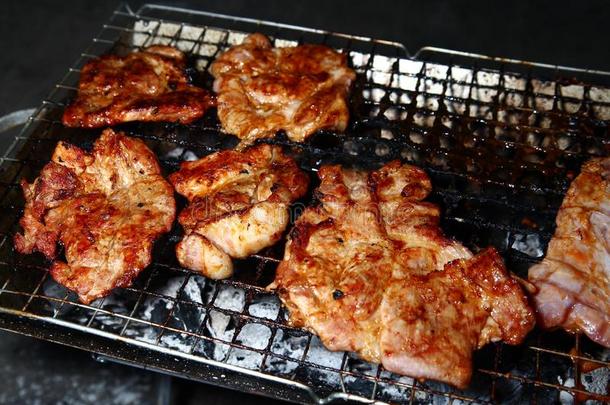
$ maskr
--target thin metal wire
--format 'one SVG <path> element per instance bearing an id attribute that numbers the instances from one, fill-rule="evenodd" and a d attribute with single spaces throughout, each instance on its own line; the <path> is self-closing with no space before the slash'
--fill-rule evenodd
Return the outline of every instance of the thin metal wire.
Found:
<path id="1" fill-rule="evenodd" d="M 392 43 L 313 30 L 304 30 L 298 34 L 298 43 L 313 41 L 334 45 L 333 40 L 341 40 L 350 59 L 364 58 L 366 63 L 354 66 L 364 80 L 357 89 L 370 94 L 355 101 L 354 124 L 340 144 L 329 152 L 323 146 L 294 144 L 284 139 L 274 140 L 299 152 L 305 167 L 315 172 L 317 159 L 329 153 L 347 159 L 350 154 L 344 143 L 345 138 L 359 148 L 357 158 L 378 163 L 394 157 L 424 165 L 438 187 L 432 197 L 446 205 L 445 223 L 448 230 L 453 230 L 473 247 L 502 236 L 507 240 L 501 250 L 509 264 L 526 269 L 541 258 L 513 249 L 519 235 L 534 235 L 541 240 L 541 249 L 552 234 L 554 217 L 567 183 L 526 184 L 519 176 L 503 179 L 467 172 L 458 160 L 443 164 L 441 159 L 450 160 L 467 154 L 474 161 L 497 156 L 499 167 L 519 165 L 518 172 L 539 171 L 561 178 L 581 161 L 594 154 L 589 149 L 601 145 L 602 153 L 610 151 L 607 122 L 595 116 L 565 111 L 566 103 L 577 102 L 589 111 L 610 106 L 608 101 L 592 99 L 587 86 L 581 98 L 563 94 L 561 86 L 555 82 L 553 94 L 548 94 L 533 85 L 535 77 L 511 73 L 502 63 L 496 71 L 479 67 L 477 58 L 466 78 L 457 77 L 460 67 L 451 63 L 441 76 L 433 72 L 441 65 L 427 59 L 416 72 L 401 72 L 403 47 L 394 47 L 394 52 L 378 53 Z M 475 371 L 490 376 L 489 399 L 476 392 L 449 390 L 442 392 L 417 382 L 407 383 L 385 375 L 379 365 L 372 374 L 348 368 L 348 354 L 343 354 L 339 367 L 318 364 L 309 356 L 313 337 L 285 324 L 280 310 L 275 320 L 252 315 L 248 308 L 254 296 L 265 291 L 262 285 L 253 285 L 238 279 L 205 283 L 204 290 L 215 286 L 210 298 L 202 291 L 202 303 L 183 296 L 187 282 L 194 276 L 174 263 L 155 258 L 152 270 L 141 287 L 130 287 L 123 289 L 138 298 L 126 314 L 107 309 L 105 299 L 88 306 L 74 301 L 67 292 L 61 297 L 49 296 L 42 287 L 48 282 L 48 271 L 41 272 L 41 278 L 22 290 L 11 282 L 14 276 L 31 268 L 44 269 L 45 264 L 31 265 L 11 251 L 11 260 L 0 257 L 0 263 L 14 267 L 0 290 L 0 299 L 24 298 L 19 307 L 24 315 L 37 315 L 39 303 L 48 303 L 52 310 L 50 319 L 65 320 L 92 332 L 97 331 L 100 316 L 121 321 L 120 330 L 114 335 L 135 343 L 139 337 L 126 334 L 136 325 L 143 325 L 159 331 L 152 344 L 160 350 L 165 333 L 181 334 L 192 339 L 185 356 L 206 360 L 197 348 L 202 341 L 227 346 L 224 364 L 235 349 L 260 354 L 259 372 L 273 373 L 265 364 L 271 358 L 298 364 L 287 380 L 313 385 L 297 371 L 315 370 L 338 374 L 338 384 L 327 383 L 325 390 L 335 390 L 351 395 L 345 376 L 372 382 L 372 390 L 365 395 L 370 401 L 381 398 L 387 385 L 410 390 L 406 401 L 416 402 L 418 393 L 443 396 L 452 400 L 487 402 L 499 400 L 496 383 L 505 380 L 603 399 L 609 398 L 587 391 L 580 382 L 580 361 L 587 361 L 610 368 L 609 360 L 583 354 L 578 346 L 576 353 L 544 347 L 540 339 L 526 350 L 534 350 L 536 358 L 534 378 L 498 371 L 503 351 L 500 345 L 494 350 L 493 370 L 481 368 Z M 202 30 L 195 39 L 185 37 L 184 32 L 192 26 L 179 20 L 169 36 L 164 31 L 171 18 L 163 19 L 120 9 L 111 18 L 38 110 L 25 131 L 14 139 L 0 159 L 0 165 L 14 164 L 21 165 L 6 183 L 7 188 L 0 197 L 0 208 L 21 209 L 20 202 L 9 199 L 10 190 L 18 190 L 18 179 L 32 175 L 32 167 L 41 167 L 59 139 L 79 140 L 60 125 L 58 113 L 75 93 L 80 66 L 97 54 L 96 44 L 103 48 L 118 45 L 134 50 L 161 41 L 175 45 L 192 43 L 187 53 L 207 64 L 230 45 L 232 35 L 264 28 L 275 39 L 293 35 L 298 28 L 258 22 L 242 29 L 222 28 L 227 19 L 206 13 L 211 20 L 195 27 Z M 155 145 L 176 145 L 198 153 L 205 154 L 224 148 L 221 143 L 204 144 L 194 136 L 180 137 L 180 131 L 193 134 L 212 133 L 220 140 L 227 138 L 216 121 L 204 121 L 192 125 L 158 127 L 136 126 L 129 132 Z M 578 380 L 573 388 L 541 380 L 540 353 L 571 359 Z M 305 336 L 305 344 L 300 358 L 274 351 L 273 346 L 279 331 Z M 240 334 L 244 326 L 254 322 L 269 328 L 270 334 L 263 348 L 254 348 L 240 342 Z M 562 135 L 558 129 L 539 125 L 548 116 L 577 122 L 566 127 L 572 142 L 583 146 L 576 150 L 562 149 L 556 140 Z M 213 311 L 236 320 L 230 339 L 210 335 L 207 327 Z M 203 316 L 194 329 L 169 324 L 181 304 L 200 309 Z M 536 216 L 536 227 L 525 226 L 515 217 L 504 224 L 487 214 L 475 215 L 468 204 L 498 212 L 509 210 L 513 216 Z M 153 278 L 172 271 L 185 277 L 172 295 L 151 289 Z M 243 307 L 237 310 L 224 308 L 217 302 L 220 291 L 225 287 L 238 289 L 244 293 Z M 164 300 L 172 306 L 160 322 L 140 315 L 150 299 Z M 281 260 L 270 251 L 251 256 L 258 274 L 263 274 L 268 266 L 274 267 Z M 573 159 L 571 167 L 558 167 L 548 157 L 539 162 L 525 160 L 533 152 L 556 154 L 559 159 Z M 475 148 L 463 147 L 463 138 L 476 131 L 475 127 L 488 131 Z M 539 208 L 521 200 L 523 193 L 555 201 Z M 514 123 L 503 118 L 501 113 L 514 110 L 528 116 L 531 121 Z M 69 316 L 76 309 L 92 313 L 80 324 Z M 385 113 L 394 107 L 407 114 L 399 120 L 388 119 Z M 530 132 L 539 137 L 550 137 L 551 141 L 531 144 L 525 136 Z M 509 88 L 507 82 L 515 78 L 526 81 L 523 89 Z M 154 11 L 179 16 L 187 11 L 153 7 Z M 175 168 L 178 161 L 160 155 L 160 162 L 167 168 Z M 486 83 L 478 79 L 480 75 L 498 75 L 498 82 Z M 513 158 L 495 154 L 494 148 L 514 150 Z M 507 104 L 508 95 L 519 96 L 523 102 L 515 106 Z M 448 102 L 463 105 L 463 114 L 446 108 Z M 381 139 L 376 131 L 381 129 L 393 133 L 393 139 Z M 453 85 L 467 89 L 465 94 L 448 94 Z M 135 29 L 137 21 L 148 21 L 150 30 Z M 377 155 L 377 145 L 387 146 L 388 155 Z M 494 236 L 482 241 L 472 238 L 486 232 Z M 433 119 L 430 126 L 417 121 L 419 116 Z M 216 46 L 211 55 L 202 55 L 205 46 Z M 128 41 L 135 36 L 145 37 L 142 43 L 134 44 Z M 212 30 L 222 33 L 216 42 L 210 39 Z M 539 108 L 537 103 L 553 103 L 548 111 Z M 444 116 L 460 128 L 445 127 Z M 468 192 L 459 187 L 462 183 L 477 187 Z M 0 249 L 11 241 L 8 233 L 0 244 Z M 414 81 L 414 87 L 400 85 L 401 80 Z M 444 146 L 440 138 L 455 142 L 453 146 Z M 8 229 L 14 232 L 18 218 L 14 218 Z M 495 93 L 487 100 L 480 97 L 486 91 Z M 501 138 L 511 131 L 518 135 L 514 138 Z M 232 18 L 232 22 L 255 23 L 247 20 Z M 378 100 L 373 96 L 376 91 L 384 93 Z M 375 78 L 380 74 L 388 74 L 383 81 Z M 408 102 L 401 101 L 401 95 L 408 95 Z M 419 155 L 404 155 L 405 149 Z M 411 141 L 411 134 L 423 143 Z M 467 232 L 457 232 L 466 226 Z M 485 109 L 492 113 L 485 117 Z"/>
<path id="2" fill-rule="evenodd" d="M 137 291 L 139 294 L 135 304 L 132 309 L 129 315 L 126 319 L 126 321 L 121 330 L 118 336 L 124 336 L 124 335 L 129 324 L 130 320 L 135 319 L 134 316 L 135 313 L 141 304 L 143 298 L 153 276 L 154 272 L 152 272 L 149 276 L 146 281 L 143 289 L 139 291 L 134 289 L 134 291 Z"/>
<path id="3" fill-rule="evenodd" d="M 173 315 L 176 307 L 179 305 L 177 297 L 181 295 L 191 275 L 187 275 L 184 279 L 181 285 L 176 293 L 176 298 L 171 298 L 172 305 L 166 317 L 161 326 L 161 330 L 156 339 L 155 344 L 159 344 L 166 329 L 167 331 L 167 326 Z"/>

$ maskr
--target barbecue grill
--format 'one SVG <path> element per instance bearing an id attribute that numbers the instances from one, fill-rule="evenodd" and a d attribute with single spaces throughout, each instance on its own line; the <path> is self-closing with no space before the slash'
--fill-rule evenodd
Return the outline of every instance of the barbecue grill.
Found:
<path id="1" fill-rule="evenodd" d="M 39 255 L 21 256 L 14 251 L 12 240 L 24 203 L 18 181 L 36 177 L 60 139 L 88 148 L 101 131 L 64 128 L 59 120 L 66 104 L 75 94 L 81 66 L 92 58 L 108 52 L 124 53 L 153 44 L 172 44 L 187 53 L 192 64 L 191 74 L 195 83 L 210 88 L 211 78 L 205 70 L 215 56 L 253 31 L 270 35 L 277 47 L 303 43 L 321 43 L 345 51 L 358 76 L 351 95 L 351 123 L 345 134 L 318 133 L 305 144 L 294 144 L 281 134 L 270 142 L 284 145 L 304 169 L 314 173 L 324 163 L 339 163 L 350 166 L 377 167 L 395 158 L 426 168 L 435 188 L 430 199 L 441 206 L 444 231 L 474 251 L 492 244 L 501 252 L 510 270 L 525 278 L 529 267 L 542 259 L 554 229 L 554 219 L 567 187 L 587 158 L 610 154 L 610 73 L 524 62 L 427 47 L 411 54 L 403 44 L 306 28 L 149 4 L 135 12 L 125 5 L 116 10 L 87 49 L 29 119 L 20 134 L 0 140 L 0 328 L 90 351 L 106 359 L 243 391 L 304 403 L 347 399 L 362 402 L 509 403 L 610 402 L 610 351 L 578 335 L 535 330 L 520 347 L 492 343 L 474 354 L 475 371 L 469 388 L 461 391 L 435 381 L 422 382 L 388 372 L 349 353 L 327 351 L 315 335 L 287 326 L 287 315 L 274 294 L 265 291 L 284 248 L 278 245 L 236 263 L 236 277 L 216 282 L 180 268 L 174 256 L 174 246 L 181 234 L 178 226 L 156 243 L 152 263 L 133 284 L 87 306 L 78 302 L 75 295 L 54 282 L 48 274 L 48 263 Z M 158 156 L 166 174 L 176 170 L 180 162 L 236 145 L 236 138 L 222 132 L 213 111 L 192 125 L 131 123 L 119 128 L 146 141 Z"/>

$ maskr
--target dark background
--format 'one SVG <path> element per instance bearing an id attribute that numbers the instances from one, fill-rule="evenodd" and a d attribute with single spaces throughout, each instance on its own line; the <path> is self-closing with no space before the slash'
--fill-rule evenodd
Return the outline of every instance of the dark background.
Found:
<path id="1" fill-rule="evenodd" d="M 494 1 L 375 1 L 313 0 L 298 2 L 263 0 L 210 0 L 202 1 L 159 2 L 178 6 L 293 24 L 402 42 L 413 53 L 422 46 L 430 45 L 498 56 L 593 69 L 610 70 L 610 55 L 608 51 L 610 4 L 606 1 L 561 2 L 557 1 L 498 2 Z M 19 109 L 37 106 L 97 33 L 119 3 L 115 1 L 94 2 L 67 0 L 60 1 L 2 0 L 0 9 L 0 116 Z M 96 363 L 88 354 L 31 339 L 0 332 L 0 403 L 83 404 L 95 403 L 114 404 L 156 404 L 160 387 L 169 382 L 154 374 L 121 366 Z M 206 403 L 271 402 L 207 386 L 171 379 L 172 403 Z M 135 10 L 141 2 L 133 1 L 129 5 Z"/>
<path id="2" fill-rule="evenodd" d="M 298 2 L 274 0 L 210 0 L 200 1 L 158 2 L 210 11 L 300 25 L 402 42 L 413 53 L 422 46 L 430 45 L 498 56 L 579 67 L 610 70 L 610 55 L 608 51 L 610 7 L 607 1 L 477 1 L 401 1 L 313 0 Z M 59 1 L 3 0 L 0 6 L 0 73 L 0 115 L 22 108 L 36 106 L 90 42 L 120 2 L 116 1 L 97 2 L 68 0 Z M 141 2 L 130 1 L 131 8 L 136 9 Z"/>

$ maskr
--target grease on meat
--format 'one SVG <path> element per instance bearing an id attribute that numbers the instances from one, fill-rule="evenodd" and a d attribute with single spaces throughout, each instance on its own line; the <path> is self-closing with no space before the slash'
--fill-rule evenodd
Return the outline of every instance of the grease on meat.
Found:
<path id="1" fill-rule="evenodd" d="M 50 273 L 55 280 L 77 293 L 82 302 L 88 303 L 97 298 L 108 295 L 113 288 L 129 286 L 140 271 L 150 264 L 152 244 L 162 234 L 170 230 L 175 214 L 175 203 L 171 186 L 161 175 L 156 158 L 143 142 L 106 129 L 95 143 L 91 153 L 69 144 L 61 142 L 57 145 L 51 161 L 42 170 L 39 177 L 31 184 L 23 180 L 22 186 L 26 201 L 24 214 L 20 221 L 24 233 L 15 234 L 15 248 L 21 253 L 40 252 L 53 261 Z M 66 261 L 57 259 L 57 241 L 64 245 Z"/>
<path id="2" fill-rule="evenodd" d="M 201 117 L 215 101 L 207 91 L 189 84 L 185 69 L 185 55 L 177 49 L 167 46 L 155 45 L 122 57 L 115 55 L 106 55 L 90 61 L 82 68 L 77 97 L 65 110 L 62 119 L 63 124 L 70 127 L 79 127 L 94 128 L 108 126 L 131 121 L 163 121 L 189 123 Z"/>
<path id="3" fill-rule="evenodd" d="M 549 244 L 545 258 L 541 263 L 533 266 L 529 271 L 529 279 L 538 289 L 534 297 L 540 325 L 547 328 L 560 327 L 572 332 L 582 332 L 598 343 L 610 348 L 610 158 L 599 158 L 591 160 L 583 165 L 581 173 L 572 183 L 565 197 L 556 219 L 557 228 L 553 237 Z"/>
<path id="4" fill-rule="evenodd" d="M 290 312 L 291 323 L 315 332 L 330 350 L 354 351 L 367 361 L 381 362 L 387 370 L 420 378 L 431 378 L 462 387 L 468 385 L 472 372 L 472 351 L 491 341 L 501 340 L 517 345 L 533 327 L 534 315 L 517 280 L 509 274 L 497 252 L 491 248 L 474 255 L 460 244 L 443 236 L 439 226 L 439 209 L 432 204 L 422 201 L 431 190 L 430 180 L 420 168 L 393 162 L 372 173 L 343 169 L 338 166 L 323 166 L 319 172 L 321 183 L 317 191 L 321 205 L 306 209 L 291 231 L 284 258 L 278 268 L 275 281 L 269 288 L 277 291 Z"/>
<path id="5" fill-rule="evenodd" d="M 257 138 L 274 136 L 277 131 L 285 130 L 289 139 L 301 142 L 318 130 L 325 129 L 344 131 L 349 121 L 349 108 L 346 100 L 350 86 L 355 77 L 354 71 L 347 67 L 346 56 L 325 46 L 308 44 L 295 47 L 273 48 L 268 38 L 261 34 L 253 34 L 245 38 L 242 44 L 234 46 L 219 56 L 212 64 L 210 70 L 215 79 L 213 88 L 218 95 L 218 115 L 224 130 L 239 137 L 244 145 L 250 144 Z"/>
<path id="6" fill-rule="evenodd" d="M 211 278 L 227 278 L 233 274 L 232 258 L 244 258 L 278 241 L 283 233 L 289 221 L 289 204 L 305 194 L 308 184 L 308 176 L 298 168 L 293 159 L 284 154 L 279 146 L 259 145 L 240 152 L 230 150 L 218 152 L 193 162 L 183 162 L 180 170 L 169 177 L 177 192 L 188 198 L 189 204 L 180 214 L 179 221 L 185 229 L 185 236 L 176 248 L 177 257 L 182 266 L 198 271 Z"/>

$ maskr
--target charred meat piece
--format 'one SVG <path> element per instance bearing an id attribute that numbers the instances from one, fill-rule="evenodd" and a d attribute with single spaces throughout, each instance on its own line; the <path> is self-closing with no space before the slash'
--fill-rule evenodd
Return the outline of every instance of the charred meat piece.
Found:
<path id="1" fill-rule="evenodd" d="M 560 327 L 575 333 L 582 332 L 597 343 L 610 348 L 610 158 L 598 158 L 591 160 L 583 165 L 581 172 L 572 183 L 564 199 L 556 219 L 556 231 L 548 247 L 546 256 L 542 262 L 530 268 L 529 279 L 538 288 L 534 298 L 540 325 L 547 328 Z"/>
<path id="2" fill-rule="evenodd" d="M 317 191 L 321 205 L 306 209 L 291 231 L 284 258 L 278 268 L 275 281 L 269 288 L 277 291 L 290 312 L 291 322 L 294 326 L 304 327 L 317 334 L 328 349 L 355 352 L 365 360 L 382 363 L 387 370 L 420 378 L 432 378 L 463 388 L 469 383 L 472 371 L 472 352 L 489 342 L 503 340 L 510 344 L 518 344 L 533 327 L 534 315 L 518 282 L 507 272 L 498 253 L 492 247 L 474 256 L 464 246 L 443 236 L 439 226 L 439 208 L 423 200 L 431 190 L 430 180 L 420 168 L 393 162 L 371 173 L 328 166 L 319 169 L 321 184 Z"/>
<path id="3" fill-rule="evenodd" d="M 355 77 L 354 71 L 347 67 L 346 56 L 325 46 L 308 44 L 295 47 L 273 48 L 268 38 L 261 34 L 252 34 L 246 38 L 242 44 L 234 46 L 219 56 L 212 64 L 210 70 L 215 79 L 214 89 L 218 96 L 218 115 L 224 130 L 239 137 L 245 146 L 258 138 L 274 136 L 278 130 L 285 130 L 291 140 L 301 142 L 318 130 L 325 129 L 344 131 L 349 121 L 349 110 L 346 98 L 351 84 Z"/>
<path id="4" fill-rule="evenodd" d="M 185 55 L 180 51 L 172 47 L 155 45 L 123 57 L 114 55 L 107 55 L 90 61 L 82 68 L 77 97 L 65 110 L 62 119 L 63 124 L 70 127 L 81 127 L 92 128 L 108 126 L 131 121 L 163 121 L 183 123 L 190 123 L 203 116 L 205 112 L 215 101 L 207 91 L 189 84 L 185 69 Z"/>
<path id="5" fill-rule="evenodd" d="M 26 203 L 24 214 L 20 221 L 24 233 L 15 234 L 14 244 L 19 253 L 40 252 L 53 261 L 50 272 L 56 281 L 77 293 L 81 301 L 86 303 L 109 294 L 113 288 L 129 286 L 140 271 L 150 264 L 152 244 L 162 234 L 169 231 L 175 216 L 175 202 L 171 185 L 162 178 L 156 158 L 143 142 L 106 129 L 95 143 L 91 153 L 69 144 L 61 142 L 57 145 L 51 161 L 43 168 L 39 177 L 31 184 L 21 181 Z M 57 259 L 57 241 L 64 245 L 66 262 Z"/>
<path id="6" fill-rule="evenodd" d="M 230 150 L 218 152 L 196 161 L 183 163 L 180 170 L 169 177 L 177 192 L 188 198 L 189 204 L 180 214 L 179 221 L 185 230 L 185 236 L 176 248 L 177 257 L 181 265 L 215 279 L 226 278 L 233 274 L 232 258 L 243 258 L 255 253 L 279 240 L 289 222 L 289 204 L 305 194 L 308 184 L 308 177 L 297 166 L 293 159 L 284 154 L 279 146 L 259 145 L 240 152 Z"/>
<path id="7" fill-rule="evenodd" d="M 424 275 L 416 275 L 392 282 L 388 285 L 380 310 L 381 321 L 384 326 L 380 334 L 381 361 L 386 369 L 420 378 L 429 378 L 445 382 L 461 388 L 466 387 L 472 375 L 472 352 L 490 342 L 501 341 L 515 345 L 521 343 L 525 336 L 534 327 L 534 314 L 519 284 L 507 271 L 500 256 L 493 248 L 489 248 L 469 259 L 461 259 L 448 263 L 442 271 L 434 271 Z"/>

